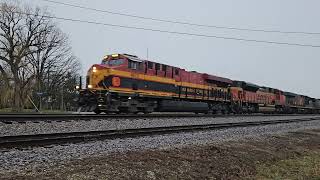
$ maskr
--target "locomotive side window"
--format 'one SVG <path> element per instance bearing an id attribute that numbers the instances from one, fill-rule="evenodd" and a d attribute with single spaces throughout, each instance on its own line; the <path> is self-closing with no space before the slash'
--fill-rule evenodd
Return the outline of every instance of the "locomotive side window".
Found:
<path id="1" fill-rule="evenodd" d="M 102 60 L 101 64 L 103 65 L 108 64 L 108 61 L 104 59 L 105 60 Z"/>

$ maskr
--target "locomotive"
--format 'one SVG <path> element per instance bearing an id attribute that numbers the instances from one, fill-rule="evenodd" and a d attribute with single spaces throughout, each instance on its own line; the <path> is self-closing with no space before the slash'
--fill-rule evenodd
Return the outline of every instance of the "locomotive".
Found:
<path id="1" fill-rule="evenodd" d="M 127 54 L 112 54 L 104 57 L 100 64 L 95 64 L 88 70 L 86 78 L 86 88 L 82 89 L 81 85 L 77 86 L 79 95 L 78 102 L 80 111 L 100 113 L 137 113 L 141 112 L 145 113 L 160 112 L 184 112 L 205 113 L 210 114 L 217 113 L 221 113 L 225 114 L 230 113 L 320 113 L 320 100 L 306 96 L 283 91 L 273 88 L 261 86 L 243 81 L 233 80 L 226 78 L 194 71 L 188 71 L 181 68 L 146 60 L 141 59 L 136 56 Z"/>

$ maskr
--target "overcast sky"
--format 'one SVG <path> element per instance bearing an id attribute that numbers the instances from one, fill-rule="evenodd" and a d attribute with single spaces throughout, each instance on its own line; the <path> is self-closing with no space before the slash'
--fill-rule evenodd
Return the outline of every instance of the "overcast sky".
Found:
<path id="1" fill-rule="evenodd" d="M 104 55 L 114 53 L 127 53 L 136 55 L 145 59 L 149 48 L 149 59 L 195 71 L 204 72 L 234 79 L 241 80 L 320 98 L 320 83 L 319 79 L 320 55 L 320 48 L 290 46 L 258 43 L 178 35 L 118 28 L 64 21 L 57 21 L 60 27 L 70 38 L 75 55 L 81 59 L 84 73 L 93 63 L 99 63 Z M 297 31 L 320 32 L 320 10 L 320 0 L 247 0 L 164 0 L 158 1 L 142 0 L 57 0 L 57 1 L 75 4 L 88 7 L 143 16 L 194 23 L 222 26 L 227 26 L 288 31 Z M 23 2 L 46 7 L 56 16 L 115 24 L 202 34 L 284 42 L 320 45 L 320 35 L 285 34 L 237 31 L 163 23 L 118 16 L 52 4 L 38 0 L 23 0 Z"/>

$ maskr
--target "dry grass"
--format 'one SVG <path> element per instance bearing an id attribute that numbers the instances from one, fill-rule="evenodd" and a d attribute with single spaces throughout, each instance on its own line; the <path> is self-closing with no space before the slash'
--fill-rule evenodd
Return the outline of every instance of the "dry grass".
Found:
<path id="1" fill-rule="evenodd" d="M 267 164 L 259 165 L 257 168 L 257 179 L 306 179 L 310 180 L 315 179 L 319 180 L 320 178 L 320 151 L 316 152 L 314 152 L 302 157 L 298 157 L 296 158 L 278 161 L 271 164 Z"/>

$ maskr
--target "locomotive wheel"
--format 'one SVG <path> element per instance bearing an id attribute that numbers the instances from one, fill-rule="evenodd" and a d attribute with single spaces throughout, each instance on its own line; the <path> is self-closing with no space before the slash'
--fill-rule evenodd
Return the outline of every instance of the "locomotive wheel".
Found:
<path id="1" fill-rule="evenodd" d="M 141 111 L 145 114 L 149 114 L 153 112 L 154 112 L 154 108 L 152 107 L 146 107 Z"/>
<path id="2" fill-rule="evenodd" d="M 213 110 L 210 110 L 208 111 L 204 114 L 209 114 L 210 115 L 214 114 Z"/>
<path id="3" fill-rule="evenodd" d="M 94 110 L 93 112 L 96 114 L 100 114 L 102 112 L 99 110 Z"/>
<path id="4" fill-rule="evenodd" d="M 230 111 L 227 109 L 223 110 L 222 109 L 222 114 L 226 115 L 230 114 Z"/>

